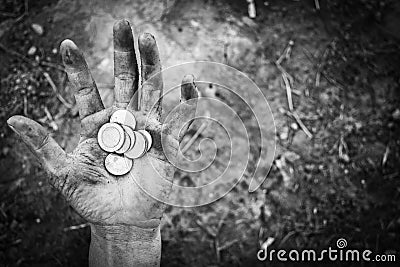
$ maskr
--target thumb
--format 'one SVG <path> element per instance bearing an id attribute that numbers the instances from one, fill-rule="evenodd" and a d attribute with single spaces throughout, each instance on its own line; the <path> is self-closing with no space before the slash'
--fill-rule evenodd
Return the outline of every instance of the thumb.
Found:
<path id="1" fill-rule="evenodd" d="M 23 141 L 49 172 L 59 177 L 66 169 L 68 163 L 68 157 L 64 150 L 59 146 L 56 142 L 42 126 L 36 122 L 28 118 L 21 116 L 13 116 L 7 120 L 8 125 L 12 130 L 20 136 Z"/>

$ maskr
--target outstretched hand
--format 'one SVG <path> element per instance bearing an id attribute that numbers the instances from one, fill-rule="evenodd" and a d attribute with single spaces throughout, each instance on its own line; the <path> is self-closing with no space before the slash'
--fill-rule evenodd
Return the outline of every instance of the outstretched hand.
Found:
<path id="1" fill-rule="evenodd" d="M 63 61 L 70 81 L 75 87 L 75 95 L 81 121 L 81 137 L 78 145 L 72 153 L 68 154 L 61 148 L 43 127 L 36 122 L 23 116 L 13 116 L 8 121 L 9 126 L 18 134 L 40 161 L 49 174 L 51 184 L 64 195 L 67 200 L 83 218 L 96 225 L 131 225 L 146 229 L 157 227 L 166 206 L 155 199 L 165 199 L 171 190 L 161 179 L 173 180 L 174 168 L 165 157 L 176 157 L 179 147 L 179 142 L 187 129 L 187 122 L 193 118 L 196 108 L 196 101 L 186 101 L 197 97 L 197 92 L 192 75 L 185 76 L 182 82 L 181 93 L 181 105 L 170 124 L 161 123 L 161 105 L 163 86 L 158 49 L 154 37 L 149 34 L 141 34 L 138 40 L 141 63 L 141 86 L 139 86 L 139 75 L 131 27 L 125 19 L 114 24 L 114 55 L 115 101 L 112 107 L 105 109 L 96 86 L 83 55 L 72 41 L 68 40 L 63 41 L 60 49 Z M 151 133 L 154 142 L 150 151 L 142 157 L 135 160 L 130 173 L 123 176 L 113 176 L 104 168 L 104 160 L 108 153 L 100 149 L 97 140 L 97 134 L 100 127 L 109 120 L 112 113 L 119 109 L 127 109 L 135 115 L 137 122 L 137 129 L 145 129 Z"/>

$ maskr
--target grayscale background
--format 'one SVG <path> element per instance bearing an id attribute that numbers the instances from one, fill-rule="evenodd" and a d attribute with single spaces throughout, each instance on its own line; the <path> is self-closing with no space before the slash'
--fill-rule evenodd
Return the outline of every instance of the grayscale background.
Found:
<path id="1" fill-rule="evenodd" d="M 0 266 L 87 266 L 90 228 L 47 182 L 46 175 L 25 145 L 7 127 L 6 121 L 11 115 L 22 114 L 41 122 L 66 151 L 72 151 L 79 139 L 79 119 L 71 88 L 62 66 L 58 48 L 63 39 L 70 38 L 83 50 L 106 106 L 113 102 L 112 26 L 116 19 L 127 18 L 133 26 L 135 34 L 145 31 L 152 33 L 158 42 L 163 68 L 190 61 L 208 60 L 227 64 L 248 75 L 266 95 L 275 120 L 277 146 L 275 160 L 268 177 L 256 192 L 248 193 L 248 180 L 244 180 L 222 199 L 212 204 L 197 208 L 168 208 L 162 223 L 162 266 L 266 266 L 257 260 L 256 254 L 263 242 L 271 242 L 271 248 L 322 249 L 333 246 L 338 238 L 346 238 L 349 247 L 372 250 L 376 253 L 398 253 L 400 248 L 400 32 L 400 5 L 398 1 L 358 0 L 350 1 L 330 0 L 255 1 L 256 17 L 250 19 L 246 0 L 223 1 L 207 0 L 113 0 L 0 0 L 0 262 Z M 230 99 L 204 87 L 202 93 L 220 99 L 236 109 L 242 118 L 251 118 L 234 98 Z M 191 187 L 199 182 L 189 173 L 176 171 L 175 182 Z M 199 153 L 198 144 L 202 138 L 213 138 L 218 128 L 208 127 L 191 148 L 193 154 Z M 250 139 L 255 156 L 250 159 L 250 166 L 257 161 L 257 143 Z M 294 116 L 289 113 L 287 90 L 291 91 Z M 42 72 L 49 73 L 56 90 L 51 85 Z M 340 263 L 344 266 L 361 266 L 361 263 Z M 196 124 L 189 135 L 196 132 Z M 282 266 L 276 262 L 268 266 Z"/>

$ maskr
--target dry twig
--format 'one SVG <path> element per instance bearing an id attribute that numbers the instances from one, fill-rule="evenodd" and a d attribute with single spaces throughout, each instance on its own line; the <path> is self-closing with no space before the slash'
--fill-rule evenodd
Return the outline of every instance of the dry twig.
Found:
<path id="1" fill-rule="evenodd" d="M 382 167 L 384 167 L 386 165 L 390 151 L 390 149 L 389 145 L 387 145 L 382 159 Z"/>
<path id="2" fill-rule="evenodd" d="M 304 124 L 300 118 L 296 111 L 295 111 L 291 113 L 292 116 L 296 121 L 299 126 L 310 139 L 314 136 L 312 134 Z"/>
<path id="3" fill-rule="evenodd" d="M 294 42 L 290 40 L 283 52 L 275 63 L 276 66 L 281 73 L 285 86 L 288 104 L 289 110 L 293 111 L 292 89 L 292 85 L 294 80 L 292 76 L 283 68 L 281 64 L 285 58 L 287 61 L 290 57 L 292 49 Z"/>
<path id="4" fill-rule="evenodd" d="M 195 223 L 208 235 L 213 239 L 215 239 L 217 235 L 212 229 L 204 225 L 201 221 L 197 219 L 196 221 L 195 219 Z"/>
<path id="5" fill-rule="evenodd" d="M 275 63 L 279 65 L 281 65 L 284 59 L 287 60 L 289 59 L 291 54 L 292 48 L 294 44 L 294 42 L 293 40 L 289 40 L 289 41 L 282 53 L 278 59 Z"/>
<path id="6" fill-rule="evenodd" d="M 15 22 L 18 22 L 27 15 L 28 15 L 29 11 L 29 5 L 28 0 L 25 0 L 24 5 L 24 13 L 15 20 Z"/>
<path id="7" fill-rule="evenodd" d="M 220 232 L 221 229 L 224 224 L 227 217 L 230 214 L 230 210 L 226 210 L 228 211 L 225 211 L 220 220 L 217 226 L 217 233 Z"/>
<path id="8" fill-rule="evenodd" d="M 284 114 L 286 114 L 288 116 L 293 118 L 299 126 L 310 139 L 314 136 L 313 135 L 308 129 L 302 121 L 300 117 L 296 111 L 292 111 L 294 112 L 284 110 Z"/>
<path id="9" fill-rule="evenodd" d="M 40 64 L 44 66 L 53 68 L 63 72 L 65 72 L 65 68 L 61 65 L 54 63 L 45 61 L 41 61 Z"/>
<path id="10" fill-rule="evenodd" d="M 54 120 L 53 116 L 52 115 L 46 106 L 45 105 L 44 110 L 46 114 L 46 116 L 50 123 L 49 123 L 53 130 L 56 131 L 58 130 L 58 126 Z"/>
<path id="11" fill-rule="evenodd" d="M 329 46 L 330 48 L 329 44 L 325 49 L 320 61 L 317 65 L 317 70 L 315 80 L 315 86 L 318 87 L 319 87 L 320 83 L 321 73 L 325 64 L 325 62 L 329 52 Z"/>
<path id="12" fill-rule="evenodd" d="M 206 129 L 209 124 L 209 123 L 207 120 L 205 123 L 204 121 L 196 132 L 191 138 L 185 145 L 182 149 L 181 152 L 182 154 L 186 152 L 193 144 L 201 133 Z"/>
<path id="13" fill-rule="evenodd" d="M 219 251 L 222 251 L 230 247 L 239 241 L 236 239 L 233 240 L 228 242 L 227 242 L 223 245 L 219 247 L 218 248 Z"/>
<path id="14" fill-rule="evenodd" d="M 82 223 L 84 224 L 70 226 L 63 229 L 64 232 L 69 232 L 67 231 L 82 229 L 87 227 L 90 225 L 87 223 Z"/>
<path id="15" fill-rule="evenodd" d="M 314 0 L 315 8 L 318 10 L 320 10 L 320 7 L 319 0 Z"/>
<path id="16" fill-rule="evenodd" d="M 73 106 L 64 99 L 60 93 L 59 93 L 57 88 L 51 77 L 47 72 L 43 72 L 43 75 L 46 79 L 52 88 L 56 96 L 63 105 L 71 109 Z"/>
<path id="17" fill-rule="evenodd" d="M 290 82 L 286 74 L 284 73 L 282 73 L 282 77 L 285 84 L 287 98 L 289 110 L 292 111 L 293 111 L 293 105 L 292 94 L 292 90 L 290 84 Z"/>

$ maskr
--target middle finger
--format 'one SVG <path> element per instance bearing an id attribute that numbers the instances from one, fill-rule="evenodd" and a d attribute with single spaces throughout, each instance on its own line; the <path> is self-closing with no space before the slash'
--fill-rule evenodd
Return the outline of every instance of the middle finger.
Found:
<path id="1" fill-rule="evenodd" d="M 137 90 L 138 88 L 138 69 L 134 47 L 134 44 L 132 30 L 128 21 L 126 20 L 120 20 L 115 23 L 113 28 L 114 40 L 114 66 L 115 88 L 115 105 L 119 108 L 126 108 L 131 100 L 132 109 L 137 110 L 138 102 Z"/>

